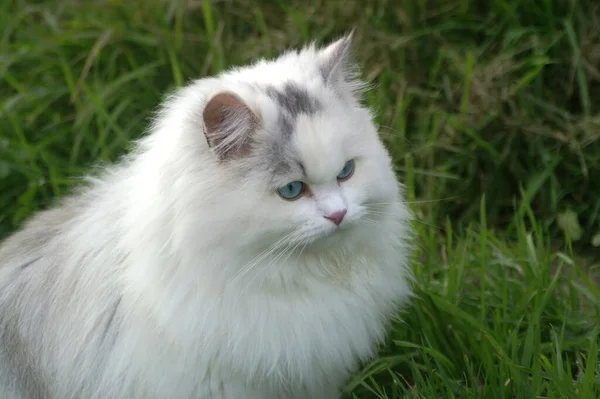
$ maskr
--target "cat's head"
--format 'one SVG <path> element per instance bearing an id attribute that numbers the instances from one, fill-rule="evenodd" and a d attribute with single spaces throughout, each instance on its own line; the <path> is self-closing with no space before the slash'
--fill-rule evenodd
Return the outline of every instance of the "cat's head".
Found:
<path id="1" fill-rule="evenodd" d="M 351 56 L 351 34 L 323 48 L 312 45 L 299 51 L 288 52 L 273 60 L 263 60 L 251 66 L 231 70 L 211 79 L 204 79 L 180 96 L 192 118 L 185 130 L 193 137 L 192 146 L 203 146 L 203 158 L 194 169 L 202 175 L 202 184 L 194 184 L 193 179 L 186 178 L 183 189 L 193 191 L 194 185 L 212 200 L 212 210 L 199 210 L 209 226 L 227 226 L 238 229 L 238 243 L 261 239 L 267 245 L 280 239 L 291 245 L 333 243 L 341 236 L 346 243 L 352 236 L 362 240 L 373 238 L 381 220 L 398 217 L 396 204 L 401 202 L 400 191 L 388 154 L 380 140 L 369 110 L 361 105 L 361 96 L 364 85 L 357 77 L 357 70 Z M 189 112 L 191 100 L 185 96 L 197 98 L 196 110 Z M 190 196 L 186 208 L 194 206 L 194 196 Z"/>

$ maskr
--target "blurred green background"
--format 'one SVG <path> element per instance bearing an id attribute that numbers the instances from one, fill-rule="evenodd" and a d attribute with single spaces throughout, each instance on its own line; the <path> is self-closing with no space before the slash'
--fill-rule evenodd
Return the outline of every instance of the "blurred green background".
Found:
<path id="1" fill-rule="evenodd" d="M 242 0 L 236 1 L 86 0 L 42 1 L 1 0 L 0 11 L 0 239 L 16 229 L 23 220 L 78 184 L 77 178 L 96 163 L 117 160 L 143 132 L 163 95 L 189 81 L 314 41 L 322 44 L 356 28 L 355 51 L 365 77 L 376 85 L 366 98 L 376 112 L 382 136 L 395 159 L 398 175 L 408 188 L 410 201 L 417 214 L 418 250 L 414 262 L 418 300 L 393 330 L 380 358 L 367 366 L 349 382 L 347 397 L 365 398 L 434 397 L 595 397 L 599 396 L 598 329 L 600 322 L 600 294 L 596 270 L 600 262 L 600 4 L 592 0 L 405 0 L 324 1 Z"/>

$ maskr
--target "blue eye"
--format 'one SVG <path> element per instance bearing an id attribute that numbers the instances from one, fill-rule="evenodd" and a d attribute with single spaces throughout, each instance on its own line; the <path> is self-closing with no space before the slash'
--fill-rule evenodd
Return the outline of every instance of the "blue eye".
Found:
<path id="1" fill-rule="evenodd" d="M 352 175 L 354 171 L 354 161 L 350 159 L 345 165 L 337 177 L 338 180 L 345 180 L 349 179 Z"/>
<path id="2" fill-rule="evenodd" d="M 280 188 L 279 188 L 278 192 L 281 197 L 288 200 L 294 200 L 298 198 L 304 191 L 304 183 L 300 181 L 293 181 Z"/>

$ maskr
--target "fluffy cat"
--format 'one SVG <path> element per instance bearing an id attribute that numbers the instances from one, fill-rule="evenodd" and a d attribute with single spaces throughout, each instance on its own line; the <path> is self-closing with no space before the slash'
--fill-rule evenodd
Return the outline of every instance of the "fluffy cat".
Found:
<path id="1" fill-rule="evenodd" d="M 39 213 L 0 245 L 0 399 L 151 399 L 168 398 L 233 399 L 338 399 L 352 370 L 373 355 L 391 319 L 411 295 L 408 259 L 410 252 L 410 215 L 388 154 L 380 140 L 369 110 L 361 105 L 362 85 L 350 53 L 351 34 L 321 49 L 314 45 L 190 83 L 167 99 L 145 137 L 127 158 L 106 170 L 86 186 L 48 210 Z"/>

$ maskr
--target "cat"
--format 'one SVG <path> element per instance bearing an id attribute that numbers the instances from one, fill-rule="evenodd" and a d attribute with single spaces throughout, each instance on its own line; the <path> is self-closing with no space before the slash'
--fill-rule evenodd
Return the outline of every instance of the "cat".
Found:
<path id="1" fill-rule="evenodd" d="M 366 88 L 352 53 L 352 32 L 325 46 L 313 44 L 192 82 L 167 97 L 148 130 L 128 156 L 89 179 L 88 183 L 32 218 L 0 245 L 0 398 L 5 399 L 148 399 L 171 398 L 230 399 L 339 399 L 352 373 L 365 361 L 373 357 L 391 322 L 412 298 L 410 260 L 412 242 L 411 215 L 387 151 L 378 134 L 371 111 L 363 103 Z"/>

